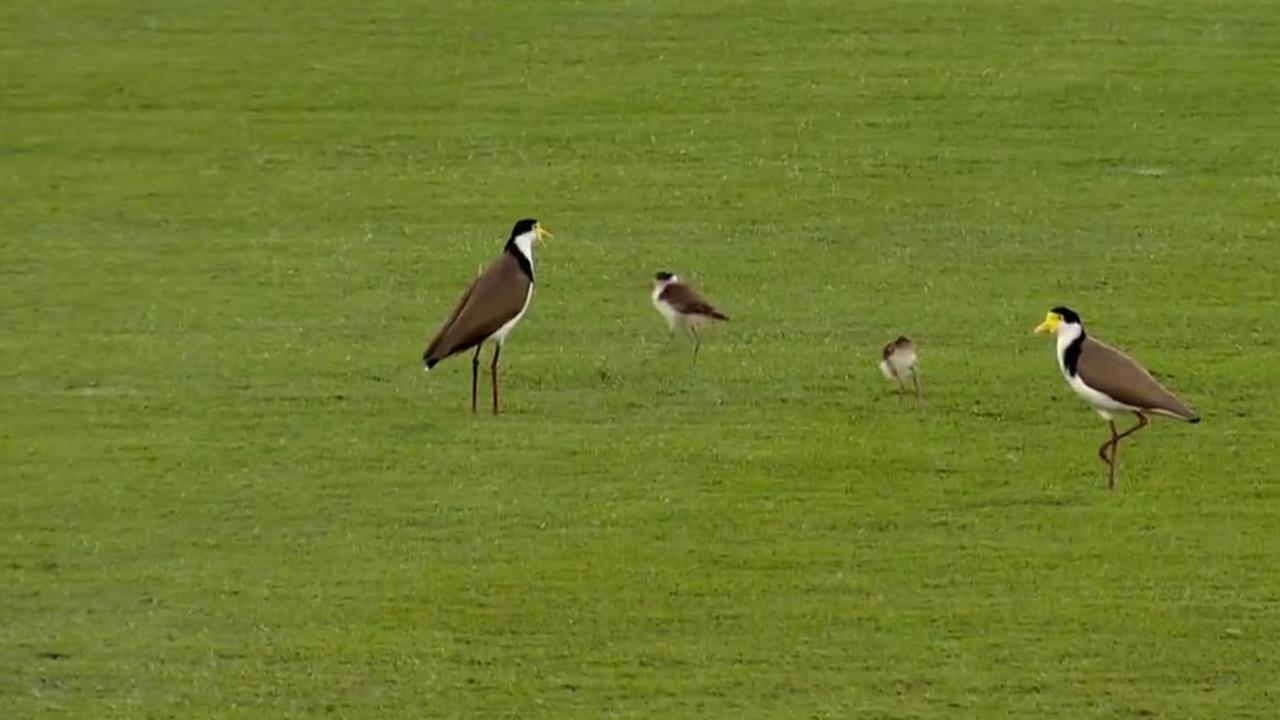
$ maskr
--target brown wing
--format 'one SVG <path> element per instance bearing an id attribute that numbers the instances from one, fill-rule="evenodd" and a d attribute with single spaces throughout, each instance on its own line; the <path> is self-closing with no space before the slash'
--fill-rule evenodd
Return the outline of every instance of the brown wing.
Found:
<path id="1" fill-rule="evenodd" d="M 424 353 L 424 360 L 430 366 L 449 356 L 469 349 L 479 344 L 520 313 L 530 290 L 531 281 L 510 253 L 504 253 L 469 288 Z"/>
<path id="2" fill-rule="evenodd" d="M 684 283 L 669 283 L 658 297 L 669 304 L 680 313 L 686 315 L 702 315 L 728 321 L 728 317 L 719 312 L 694 290 Z"/>
<path id="3" fill-rule="evenodd" d="M 1133 359 L 1124 353 L 1086 336 L 1083 344 L 1077 367 L 1079 377 L 1087 385 L 1100 391 L 1122 403 L 1191 421 L 1198 420 L 1196 413 L 1165 388 Z"/>

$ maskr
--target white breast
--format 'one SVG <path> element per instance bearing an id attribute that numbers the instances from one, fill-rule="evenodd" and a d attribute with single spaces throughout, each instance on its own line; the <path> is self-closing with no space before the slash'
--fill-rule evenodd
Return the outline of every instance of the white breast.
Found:
<path id="1" fill-rule="evenodd" d="M 1107 419 L 1113 419 L 1113 413 L 1119 412 L 1134 411 L 1138 409 L 1116 401 L 1108 396 L 1088 386 L 1077 376 L 1067 376 L 1067 382 L 1074 392 L 1085 400 L 1101 415 Z"/>
<path id="2" fill-rule="evenodd" d="M 658 311 L 667 321 L 670 326 L 674 327 L 680 318 L 680 314 L 668 303 L 660 297 L 666 286 L 664 285 L 657 285 L 652 294 L 652 301 L 654 306 Z"/>
<path id="3" fill-rule="evenodd" d="M 910 371 L 915 365 L 917 358 L 914 349 L 907 348 L 905 349 L 900 349 L 889 356 L 888 362 L 896 374 L 900 376 Z"/>

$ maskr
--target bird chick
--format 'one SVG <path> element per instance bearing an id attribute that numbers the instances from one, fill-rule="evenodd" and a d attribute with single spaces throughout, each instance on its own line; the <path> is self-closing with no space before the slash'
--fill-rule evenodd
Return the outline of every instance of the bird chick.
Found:
<path id="1" fill-rule="evenodd" d="M 911 339 L 905 336 L 900 336 L 893 341 L 885 345 L 881 353 L 880 370 L 886 378 L 897 382 L 900 394 L 906 390 L 905 380 L 908 374 L 911 378 L 917 399 L 921 399 L 921 391 L 916 366 L 918 357 L 915 345 Z"/>
<path id="2" fill-rule="evenodd" d="M 655 273 L 651 299 L 655 308 L 667 321 L 670 335 L 668 341 L 673 338 L 677 329 L 681 329 L 689 334 L 694 343 L 693 362 L 696 367 L 698 351 L 700 347 L 700 338 L 697 331 L 698 326 L 711 321 L 729 321 L 728 317 L 719 311 L 694 289 L 673 273 L 662 271 Z"/>

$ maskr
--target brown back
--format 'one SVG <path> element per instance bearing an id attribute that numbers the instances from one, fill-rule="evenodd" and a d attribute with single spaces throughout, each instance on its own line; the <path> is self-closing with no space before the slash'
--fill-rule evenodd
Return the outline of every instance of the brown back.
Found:
<path id="1" fill-rule="evenodd" d="M 668 284 L 659 296 L 661 300 L 665 301 L 683 315 L 702 315 L 728 321 L 728 317 L 719 312 L 694 290 L 684 283 L 674 282 Z"/>
<path id="2" fill-rule="evenodd" d="M 1086 384 L 1122 403 L 1143 409 L 1158 411 L 1186 420 L 1197 420 L 1196 413 L 1165 388 L 1132 358 L 1118 350 L 1087 336 L 1083 342 L 1076 373 Z"/>
<path id="3" fill-rule="evenodd" d="M 911 340 L 905 336 L 899 336 L 897 339 L 885 345 L 882 351 L 882 359 L 889 359 L 898 349 L 908 349 L 912 348 L 913 344 Z"/>
<path id="4" fill-rule="evenodd" d="M 452 355 L 469 349 L 479 344 L 520 313 L 531 288 L 531 280 L 521 268 L 516 258 L 509 252 L 504 252 L 468 289 L 425 351 L 424 358 L 431 364 Z"/>

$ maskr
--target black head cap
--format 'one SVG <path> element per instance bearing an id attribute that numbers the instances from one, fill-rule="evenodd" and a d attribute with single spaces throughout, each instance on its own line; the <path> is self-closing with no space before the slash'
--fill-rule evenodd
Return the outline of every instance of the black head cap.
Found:
<path id="1" fill-rule="evenodd" d="M 1051 309 L 1052 312 L 1060 316 L 1065 323 L 1080 324 L 1081 322 L 1080 316 L 1074 311 L 1064 306 L 1058 306 Z"/>
<path id="2" fill-rule="evenodd" d="M 654 277 L 656 281 L 666 281 L 671 279 L 675 276 L 671 273 L 666 271 L 658 271 Z"/>
<path id="3" fill-rule="evenodd" d="M 517 221 L 513 227 L 511 234 L 511 239 L 529 232 L 533 231 L 538 222 L 536 219 L 526 218 Z"/>

